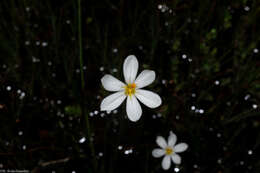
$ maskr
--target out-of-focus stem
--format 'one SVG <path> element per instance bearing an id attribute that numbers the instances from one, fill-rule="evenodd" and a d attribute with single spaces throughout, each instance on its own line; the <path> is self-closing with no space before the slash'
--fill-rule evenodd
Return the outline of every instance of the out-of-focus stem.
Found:
<path id="1" fill-rule="evenodd" d="M 89 123 L 89 119 L 87 115 L 86 117 L 85 104 L 84 105 L 85 101 L 84 95 L 85 97 L 84 91 L 85 85 L 83 67 L 83 57 L 82 42 L 81 17 L 81 0 L 78 0 L 78 31 L 79 49 L 79 59 L 80 63 L 81 79 L 81 88 L 82 98 L 83 96 L 81 107 L 82 119 L 84 122 L 83 129 L 86 129 L 86 133 L 87 131 L 89 145 L 91 152 L 93 163 L 94 170 L 96 173 L 97 169 L 97 165 L 93 143 L 91 139 L 91 131 Z"/>

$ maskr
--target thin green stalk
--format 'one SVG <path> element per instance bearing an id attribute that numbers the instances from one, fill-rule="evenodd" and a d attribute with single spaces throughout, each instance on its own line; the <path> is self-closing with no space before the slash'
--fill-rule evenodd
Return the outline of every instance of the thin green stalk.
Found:
<path id="1" fill-rule="evenodd" d="M 82 42 L 81 19 L 81 0 L 78 0 L 78 31 L 79 49 L 79 59 L 80 63 L 81 79 L 81 85 L 82 101 L 81 108 L 82 112 L 83 128 L 83 129 L 85 128 L 86 129 L 89 141 L 89 145 L 91 152 L 92 157 L 93 161 L 94 171 L 95 173 L 97 169 L 97 163 L 95 158 L 95 152 L 92 140 L 90 140 L 91 136 L 91 132 L 90 127 L 88 116 L 86 116 L 85 106 L 85 102 L 84 95 L 85 97 L 84 91 L 85 85 L 83 67 L 83 57 Z"/>
<path id="2" fill-rule="evenodd" d="M 84 79 L 83 66 L 83 58 L 82 43 L 82 37 L 81 22 L 81 0 L 78 0 L 78 32 L 79 48 L 79 58 L 80 62 L 81 78 L 81 88 L 84 89 L 85 85 Z"/>

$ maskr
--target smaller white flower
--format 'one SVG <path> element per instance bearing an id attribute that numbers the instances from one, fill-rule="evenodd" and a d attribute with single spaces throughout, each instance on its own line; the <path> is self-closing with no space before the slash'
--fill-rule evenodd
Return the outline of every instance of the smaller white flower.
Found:
<path id="1" fill-rule="evenodd" d="M 170 168 L 171 164 L 171 160 L 176 164 L 180 164 L 181 162 L 181 158 L 178 153 L 185 152 L 183 151 L 187 150 L 188 146 L 186 143 L 182 143 L 176 144 L 177 138 L 177 136 L 172 132 L 170 132 L 168 139 L 168 143 L 162 136 L 158 136 L 156 140 L 156 143 L 162 148 L 157 148 L 152 151 L 152 153 L 153 157 L 158 158 L 164 156 L 163 160 L 162 161 L 162 167 L 164 170 L 168 170 Z"/>

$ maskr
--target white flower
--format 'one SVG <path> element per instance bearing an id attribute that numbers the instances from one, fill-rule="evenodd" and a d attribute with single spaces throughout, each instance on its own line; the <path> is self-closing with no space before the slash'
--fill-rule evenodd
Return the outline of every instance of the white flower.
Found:
<path id="1" fill-rule="evenodd" d="M 164 156 L 163 160 L 162 161 L 162 167 L 164 170 L 168 170 L 170 168 L 171 164 L 171 160 L 176 164 L 180 164 L 181 162 L 181 157 L 176 153 L 180 153 L 185 151 L 186 149 L 187 151 L 188 145 L 185 143 L 180 143 L 176 145 L 177 138 L 175 134 L 172 132 L 170 132 L 170 134 L 168 138 L 168 143 L 166 143 L 166 141 L 162 136 L 158 136 L 156 140 L 156 142 L 161 148 L 154 149 L 152 152 L 153 157 L 158 158 Z"/>
<path id="2" fill-rule="evenodd" d="M 136 77 L 138 69 L 138 61 L 134 55 L 129 55 L 125 60 L 123 66 L 123 72 L 126 84 L 120 81 L 111 75 L 106 74 L 101 80 L 103 86 L 106 90 L 116 92 L 110 95 L 103 99 L 101 103 L 101 111 L 110 111 L 115 109 L 120 106 L 123 101 L 127 98 L 126 108 L 127 116 L 131 121 L 135 121 L 139 120 L 142 114 L 142 109 L 137 99 L 147 106 L 151 108 L 155 108 L 161 105 L 161 99 L 159 95 L 150 91 L 142 89 L 141 88 L 145 87 L 152 83 L 155 79 L 155 72 L 150 70 L 144 70 Z"/>

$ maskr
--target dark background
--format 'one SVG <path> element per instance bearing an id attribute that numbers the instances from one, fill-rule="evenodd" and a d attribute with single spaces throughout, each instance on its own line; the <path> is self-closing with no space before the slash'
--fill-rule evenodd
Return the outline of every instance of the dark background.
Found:
<path id="1" fill-rule="evenodd" d="M 80 7 L 77 0 L 54 1 L 50 0 L 41 1 L 35 0 L 0 0 L 0 170 L 32 170 L 36 172 L 102 172 L 107 173 L 122 172 L 137 173 L 178 172 L 173 163 L 170 171 L 163 171 L 161 167 L 161 159 L 152 158 L 151 151 L 157 147 L 155 140 L 158 135 L 167 137 L 171 129 L 178 137 L 178 142 L 186 142 L 189 146 L 188 150 L 181 154 L 182 164 L 178 166 L 179 172 L 196 173 L 229 173 L 233 172 L 260 173 L 260 160 L 259 156 L 260 134 L 259 104 L 260 98 L 260 68 L 259 51 L 260 29 L 260 3 L 256 0 L 238 0 L 234 1 L 214 0 L 169 0 L 165 1 L 155 0 L 140 1 L 108 0 L 100 1 L 92 0 L 82 1 Z M 149 109 L 142 105 L 143 114 L 140 120 L 134 123 L 125 118 L 125 104 L 109 114 L 100 112 L 100 104 L 102 99 L 109 94 L 102 88 L 100 80 L 104 74 L 109 73 L 122 80 L 122 67 L 124 59 L 131 54 L 137 55 L 139 63 L 139 72 L 144 69 L 156 70 L 156 80 L 148 89 L 158 93 L 164 102 L 158 109 Z M 80 51 L 79 38 L 82 38 L 83 66 L 80 65 Z M 81 13 L 82 34 L 79 33 L 79 12 Z M 84 86 L 82 85 L 81 72 L 84 80 Z M 87 140 L 80 143 L 82 138 Z M 129 155 L 126 151 L 133 151 Z"/>

